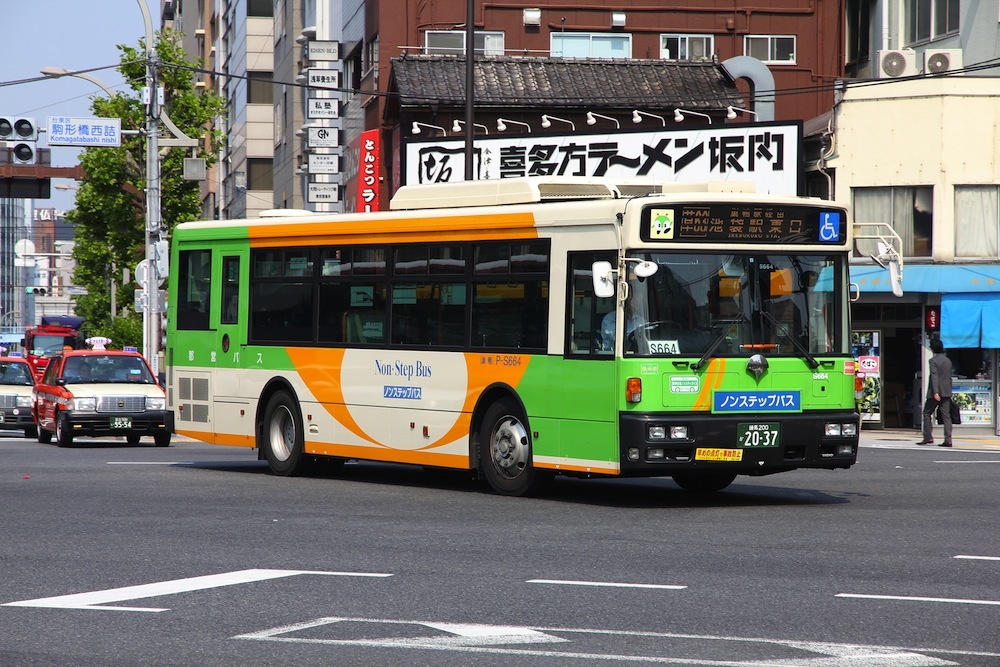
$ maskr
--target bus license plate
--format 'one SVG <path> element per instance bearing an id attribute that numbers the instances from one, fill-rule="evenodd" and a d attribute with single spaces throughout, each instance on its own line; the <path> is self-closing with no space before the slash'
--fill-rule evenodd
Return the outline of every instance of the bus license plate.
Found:
<path id="1" fill-rule="evenodd" d="M 110 427 L 113 429 L 130 429 L 132 426 L 132 421 L 130 417 L 112 417 L 110 420 Z"/>
<path id="2" fill-rule="evenodd" d="M 778 447 L 780 439 L 780 424 L 771 422 L 773 423 L 740 423 L 737 428 L 738 438 L 738 446 L 742 448 L 751 448 Z"/>

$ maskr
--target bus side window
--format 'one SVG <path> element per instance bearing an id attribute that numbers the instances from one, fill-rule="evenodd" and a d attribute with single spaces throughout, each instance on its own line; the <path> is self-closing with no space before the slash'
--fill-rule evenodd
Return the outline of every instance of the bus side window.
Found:
<path id="1" fill-rule="evenodd" d="M 569 258 L 570 274 L 568 302 L 568 326 L 567 331 L 568 345 L 567 354 L 575 356 L 590 355 L 614 357 L 614 347 L 613 336 L 608 335 L 603 329 L 604 320 L 608 313 L 615 310 L 615 297 L 597 297 L 593 292 L 592 264 L 595 260 L 614 261 L 614 253 L 588 253 L 571 254 Z"/>

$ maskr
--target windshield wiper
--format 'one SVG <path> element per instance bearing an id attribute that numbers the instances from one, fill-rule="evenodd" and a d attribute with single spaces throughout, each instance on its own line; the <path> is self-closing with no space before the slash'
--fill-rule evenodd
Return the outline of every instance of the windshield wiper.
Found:
<path id="1" fill-rule="evenodd" d="M 758 313 L 774 325 L 779 334 L 790 341 L 795 348 L 805 357 L 810 368 L 814 369 L 818 367 L 819 363 L 802 343 L 796 338 L 787 332 L 787 327 L 768 312 L 760 309 Z"/>
<path id="2" fill-rule="evenodd" d="M 745 315 L 741 314 L 738 318 L 725 321 L 726 323 L 719 335 L 715 338 L 702 357 L 696 363 L 691 366 L 692 370 L 697 370 L 705 364 L 730 333 L 730 325 L 737 324 L 746 321 Z"/>

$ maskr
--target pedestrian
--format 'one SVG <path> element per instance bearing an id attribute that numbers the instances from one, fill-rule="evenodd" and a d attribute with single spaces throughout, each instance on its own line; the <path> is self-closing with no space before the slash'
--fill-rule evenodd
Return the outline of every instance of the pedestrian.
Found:
<path id="1" fill-rule="evenodd" d="M 952 386 L 952 363 L 945 353 L 942 342 L 938 339 L 934 339 L 929 343 L 933 355 L 929 362 L 929 379 L 926 398 L 923 411 L 923 440 L 917 444 L 925 445 L 934 444 L 932 429 L 935 411 L 939 411 L 944 431 L 944 439 L 940 447 L 952 447 L 952 427 L 951 410 Z"/>

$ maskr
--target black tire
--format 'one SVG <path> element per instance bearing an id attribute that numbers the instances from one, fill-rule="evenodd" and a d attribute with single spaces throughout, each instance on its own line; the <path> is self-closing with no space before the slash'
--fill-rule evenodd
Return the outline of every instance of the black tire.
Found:
<path id="1" fill-rule="evenodd" d="M 516 404 L 511 399 L 503 399 L 491 405 L 484 417 L 479 437 L 479 462 L 480 470 L 492 489 L 498 494 L 512 496 L 534 495 L 542 491 L 552 477 L 551 473 L 538 471 L 532 464 L 532 449 L 530 435 L 526 422 Z"/>
<path id="2" fill-rule="evenodd" d="M 137 434 L 126 434 L 126 440 L 127 444 L 134 446 L 140 443 L 141 436 Z"/>
<path id="3" fill-rule="evenodd" d="M 45 444 L 51 443 L 52 437 L 52 433 L 39 426 L 38 429 L 37 436 L 38 442 Z"/>
<path id="4" fill-rule="evenodd" d="M 269 399 L 264 415 L 263 426 L 258 444 L 266 459 L 273 474 L 283 476 L 301 475 L 307 467 L 307 457 L 304 452 L 304 434 L 300 410 L 296 400 L 286 391 L 278 391 Z"/>
<path id="5" fill-rule="evenodd" d="M 153 434 L 154 443 L 156 447 L 167 447 L 170 445 L 171 437 L 171 433 L 168 431 L 161 432 L 157 432 Z"/>
<path id="6" fill-rule="evenodd" d="M 675 483 L 683 489 L 690 492 L 697 493 L 712 493 L 720 491 L 729 486 L 736 478 L 736 473 L 728 473 L 722 472 L 710 473 L 706 473 L 688 472 L 690 473 L 675 473 L 672 477 Z"/>
<path id="7" fill-rule="evenodd" d="M 24 434 L 26 438 L 37 438 L 39 432 L 38 427 L 33 425 L 26 428 Z"/>
<path id="8" fill-rule="evenodd" d="M 56 437 L 57 443 L 59 447 L 73 447 L 73 435 L 71 430 L 66 423 L 66 420 L 57 414 L 56 419 L 56 428 L 57 426 Z"/>

